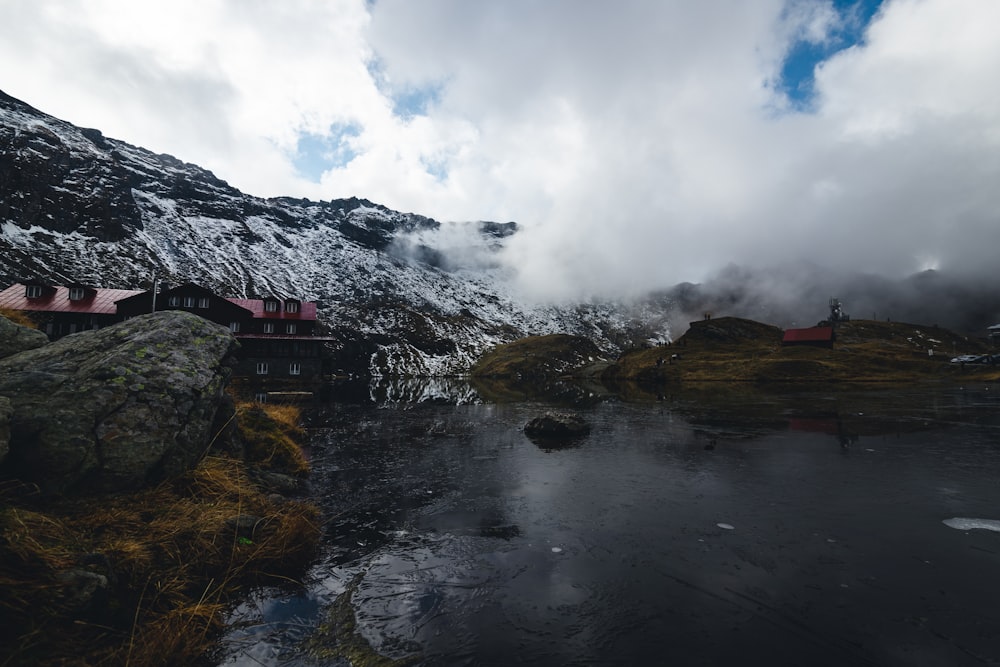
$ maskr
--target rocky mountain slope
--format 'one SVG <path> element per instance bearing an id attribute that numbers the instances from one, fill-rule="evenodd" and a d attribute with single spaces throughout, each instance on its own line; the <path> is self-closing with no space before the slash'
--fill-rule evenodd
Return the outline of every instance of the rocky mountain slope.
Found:
<path id="1" fill-rule="evenodd" d="M 698 285 L 685 283 L 652 293 L 640 300 L 551 306 L 526 303 L 512 290 L 512 268 L 500 261 L 505 242 L 520 231 L 514 222 L 442 223 L 420 215 L 397 212 L 361 198 L 317 202 L 290 198 L 263 199 L 243 194 L 208 171 L 166 155 L 159 155 L 52 117 L 0 92 L 0 286 L 27 279 L 123 288 L 149 288 L 154 275 L 168 283 L 193 281 L 223 294 L 240 297 L 294 296 L 319 302 L 321 320 L 334 338 L 335 368 L 345 373 L 382 376 L 440 376 L 462 374 L 490 347 L 528 335 L 567 334 L 590 337 L 606 355 L 679 336 L 705 312 L 750 318 L 784 327 L 810 325 L 826 316 L 826 299 L 840 296 L 854 317 L 935 324 L 974 336 L 984 336 L 986 327 L 1000 322 L 1000 276 L 969 277 L 929 271 L 899 281 L 797 263 L 762 269 L 731 266 Z"/>
<path id="2" fill-rule="evenodd" d="M 260 199 L 240 192 L 204 169 L 103 136 L 98 130 L 77 128 L 0 92 L 0 283 L 8 284 L 30 278 L 124 288 L 148 286 L 154 274 L 165 282 L 193 281 L 230 296 L 292 295 L 319 302 L 321 319 L 336 338 L 337 368 L 348 373 L 442 375 L 464 372 L 486 348 L 527 334 L 564 333 L 586 335 L 610 353 L 644 339 L 666 337 L 669 299 L 625 306 L 609 303 L 558 307 L 521 303 L 510 290 L 510 273 L 496 259 L 496 254 L 518 225 L 480 222 L 450 226 L 420 215 L 396 212 L 366 200 L 357 198 L 318 202 L 288 198 Z"/>

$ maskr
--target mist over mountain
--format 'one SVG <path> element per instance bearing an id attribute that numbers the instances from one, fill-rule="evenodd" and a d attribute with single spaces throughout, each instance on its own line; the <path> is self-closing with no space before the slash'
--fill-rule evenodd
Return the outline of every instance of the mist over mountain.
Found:
<path id="1" fill-rule="evenodd" d="M 104 136 L 99 130 L 77 128 L 0 92 L 0 282 L 7 284 L 28 279 L 127 288 L 149 286 L 154 276 L 166 284 L 192 281 L 231 296 L 291 295 L 319 302 L 321 320 L 335 337 L 338 369 L 355 373 L 429 375 L 462 373 L 489 347 L 527 335 L 562 332 L 588 336 L 610 355 L 627 347 L 672 339 L 707 312 L 747 317 L 783 326 L 807 326 L 825 317 L 828 298 L 836 295 L 855 318 L 874 317 L 941 325 L 977 335 L 1000 319 L 997 279 L 925 272 L 900 281 L 802 263 L 763 268 L 729 265 L 700 284 L 679 284 L 637 297 L 566 300 L 550 304 L 525 293 L 523 275 L 508 249 L 521 230 L 516 222 L 441 222 L 419 214 L 398 212 L 365 199 L 353 198 L 319 202 L 285 197 L 261 198 L 245 195 L 202 168 Z"/>
<path id="2" fill-rule="evenodd" d="M 27 279 L 117 287 L 150 286 L 154 274 L 163 283 L 196 282 L 221 293 L 238 297 L 290 295 L 318 302 L 321 320 L 336 339 L 337 368 L 352 373 L 435 375 L 463 372 L 486 348 L 530 334 L 569 332 L 590 336 L 609 353 L 650 338 L 666 339 L 665 310 L 648 308 L 641 302 L 544 305 L 523 300 L 512 288 L 513 268 L 502 263 L 500 249 L 518 229 L 513 222 L 442 223 L 421 215 L 397 212 L 364 199 L 353 198 L 319 202 L 289 198 L 264 199 L 245 195 L 204 169 L 103 136 L 99 131 L 79 128 L 47 115 L 9 96 L 0 94 L 0 281 L 7 284 Z"/>
<path id="3" fill-rule="evenodd" d="M 972 336 L 984 336 L 986 327 L 1000 322 L 1000 280 L 994 276 L 959 275 L 933 270 L 924 271 L 902 279 L 891 279 L 872 273 L 861 273 L 805 262 L 798 262 L 763 268 L 751 268 L 732 264 L 717 272 L 701 284 L 681 284 L 665 292 L 666 297 L 672 302 L 676 315 L 672 320 L 675 330 L 685 322 L 702 318 L 706 312 L 744 317 L 778 325 L 786 328 L 811 326 L 827 317 L 829 298 L 839 298 L 847 313 L 856 319 L 875 319 L 938 325 Z"/>

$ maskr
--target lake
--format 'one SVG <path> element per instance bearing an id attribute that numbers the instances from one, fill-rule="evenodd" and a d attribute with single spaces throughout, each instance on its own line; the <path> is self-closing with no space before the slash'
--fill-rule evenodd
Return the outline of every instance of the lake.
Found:
<path id="1" fill-rule="evenodd" d="M 260 589 L 233 614 L 219 665 L 345 665 L 330 615 L 347 610 L 366 649 L 421 665 L 731 665 L 934 665 L 997 664 L 1000 656 L 1000 388 L 951 388 L 939 391 L 781 392 L 711 387 L 635 401 L 588 395 L 574 407 L 593 426 L 589 436 L 569 443 L 535 443 L 524 435 L 522 425 L 553 406 L 537 401 L 493 404 L 470 402 L 476 392 L 409 389 L 406 402 L 387 400 L 394 392 L 370 391 L 370 399 L 323 403 L 310 416 L 315 493 L 327 516 L 321 557 L 301 587 Z"/>

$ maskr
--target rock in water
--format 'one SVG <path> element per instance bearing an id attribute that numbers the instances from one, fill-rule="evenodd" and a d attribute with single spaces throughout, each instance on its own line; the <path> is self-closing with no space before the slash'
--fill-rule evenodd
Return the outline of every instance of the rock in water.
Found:
<path id="1" fill-rule="evenodd" d="M 38 348 L 48 343 L 48 339 L 45 334 L 40 331 L 19 325 L 0 315 L 0 359 L 25 351 Z"/>
<path id="2" fill-rule="evenodd" d="M 132 490 L 152 481 L 177 475 L 195 465 L 210 447 L 219 405 L 232 405 L 222 400 L 230 372 L 228 359 L 238 344 L 227 329 L 188 312 L 168 311 L 138 317 L 104 329 L 67 336 L 51 344 L 0 360 L 0 395 L 9 398 L 12 408 L 9 449 L 3 472 L 37 484 L 43 491 L 60 493 Z"/>
<path id="3" fill-rule="evenodd" d="M 524 427 L 525 434 L 533 438 L 557 439 L 562 438 L 575 438 L 588 434 L 591 426 L 583 419 L 577 415 L 548 412 L 543 415 L 532 419 Z"/>

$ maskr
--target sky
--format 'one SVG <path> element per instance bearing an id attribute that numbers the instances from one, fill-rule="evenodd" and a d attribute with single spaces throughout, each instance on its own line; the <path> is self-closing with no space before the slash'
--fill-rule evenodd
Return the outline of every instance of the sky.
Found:
<path id="1" fill-rule="evenodd" d="M 444 221 L 517 221 L 522 228 L 505 253 L 522 286 L 543 298 L 616 295 L 706 279 L 729 265 L 765 266 L 804 262 L 898 277 L 931 268 L 970 273 L 994 271 L 1000 240 L 1000 4 L 994 0 L 515 0 L 484 2 L 454 0 L 5 0 L 0 5 L 0 89 L 54 116 L 201 166 L 249 194 L 329 199 L 356 196 Z"/>

